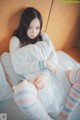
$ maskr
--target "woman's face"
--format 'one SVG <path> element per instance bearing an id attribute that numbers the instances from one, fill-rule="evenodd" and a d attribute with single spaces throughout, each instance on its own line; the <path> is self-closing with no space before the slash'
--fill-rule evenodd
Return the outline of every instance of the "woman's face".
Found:
<path id="1" fill-rule="evenodd" d="M 39 34 L 40 30 L 40 23 L 38 19 L 39 18 L 36 18 L 32 20 L 30 24 L 28 29 L 27 34 L 30 39 L 33 39 Z"/>

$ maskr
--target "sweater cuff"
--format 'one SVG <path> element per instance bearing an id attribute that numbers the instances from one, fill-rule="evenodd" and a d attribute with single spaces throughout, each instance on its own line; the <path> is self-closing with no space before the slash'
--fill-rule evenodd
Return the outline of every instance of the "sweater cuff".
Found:
<path id="1" fill-rule="evenodd" d="M 39 65 L 40 69 L 47 69 L 46 64 L 44 60 L 43 60 L 39 62 Z"/>
<path id="2" fill-rule="evenodd" d="M 46 62 L 43 60 L 39 62 L 39 66 L 43 73 L 44 73 L 49 76 L 50 75 L 50 71 L 48 70 L 46 66 Z"/>
<path id="3" fill-rule="evenodd" d="M 51 74 L 49 70 L 45 68 L 45 69 L 42 70 L 42 72 L 49 76 Z"/>

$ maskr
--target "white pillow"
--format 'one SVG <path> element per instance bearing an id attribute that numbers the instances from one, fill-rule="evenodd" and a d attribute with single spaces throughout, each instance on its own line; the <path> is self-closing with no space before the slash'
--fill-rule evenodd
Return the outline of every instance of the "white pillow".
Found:
<path id="1" fill-rule="evenodd" d="M 78 68 L 79 67 L 80 69 L 80 64 L 76 61 L 70 56 L 68 54 L 61 50 L 60 50 L 56 52 L 58 57 L 59 63 L 59 64 L 62 68 L 62 69 L 66 71 L 67 70 L 73 69 L 74 68 Z"/>
<path id="2" fill-rule="evenodd" d="M 8 78 L 13 84 L 14 85 L 19 83 L 20 82 L 20 78 L 19 77 L 15 72 L 12 65 L 10 55 L 8 52 L 4 52 L 0 57 L 0 102 L 4 101 L 12 97 L 13 97 L 13 92 L 8 82 L 7 83 L 6 74 L 7 73 Z"/>
<path id="3" fill-rule="evenodd" d="M 0 102 L 1 102 L 8 99 L 9 98 L 13 96 L 13 93 L 6 79 L 4 71 L 2 66 L 0 62 Z"/>
<path id="4" fill-rule="evenodd" d="M 19 83 L 20 82 L 20 78 L 16 73 L 14 70 L 13 66 L 12 66 L 10 54 L 11 53 L 5 52 L 1 55 L 1 62 L 3 66 L 3 68 L 7 74 L 8 76 L 8 77 L 13 84 L 14 85 Z"/>

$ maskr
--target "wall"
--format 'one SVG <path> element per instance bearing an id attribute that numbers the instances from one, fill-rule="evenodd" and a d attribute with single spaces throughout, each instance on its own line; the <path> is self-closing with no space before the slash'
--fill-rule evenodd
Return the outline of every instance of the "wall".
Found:
<path id="1" fill-rule="evenodd" d="M 62 49 L 64 50 L 69 49 L 75 46 L 80 40 L 80 4 L 72 4 L 66 3 L 66 4 L 59 1 L 61 0 L 54 0 L 51 12 L 49 21 L 48 23 L 47 32 L 51 38 L 54 44 L 56 49 L 59 50 L 57 49 Z"/>

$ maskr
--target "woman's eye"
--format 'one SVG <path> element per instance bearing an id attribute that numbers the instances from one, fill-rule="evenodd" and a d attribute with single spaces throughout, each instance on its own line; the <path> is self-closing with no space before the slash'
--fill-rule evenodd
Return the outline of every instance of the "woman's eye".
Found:
<path id="1" fill-rule="evenodd" d="M 40 29 L 38 26 L 36 29 Z"/>

